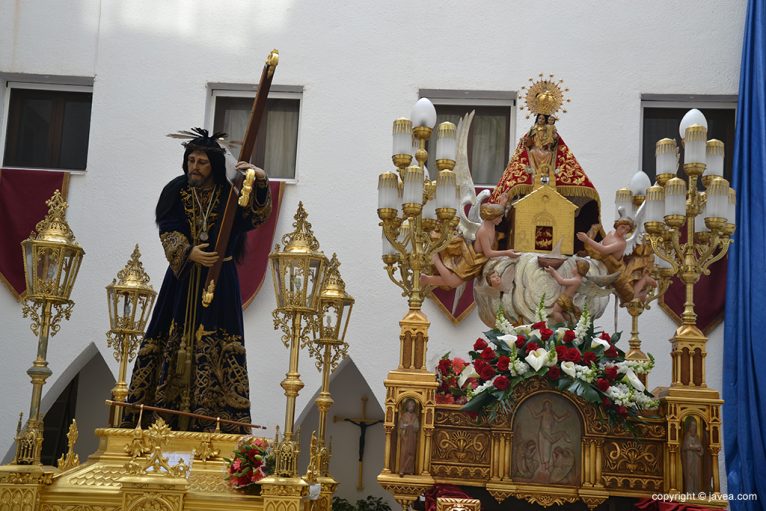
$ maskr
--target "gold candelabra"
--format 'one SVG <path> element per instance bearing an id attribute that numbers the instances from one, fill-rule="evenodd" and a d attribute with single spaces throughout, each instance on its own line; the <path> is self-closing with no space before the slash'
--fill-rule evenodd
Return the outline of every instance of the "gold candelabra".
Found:
<path id="1" fill-rule="evenodd" d="M 656 145 L 658 183 L 647 189 L 644 222 L 647 240 L 655 254 L 665 263 L 667 274 L 678 277 L 685 286 L 685 299 L 682 322 L 671 339 L 672 381 L 671 386 L 659 394 L 668 425 L 666 456 L 670 470 L 665 473 L 665 487 L 668 492 L 687 491 L 720 492 L 718 456 L 720 450 L 721 400 L 718 391 L 707 387 L 705 368 L 707 338 L 697 326 L 693 288 L 702 275 L 709 275 L 709 266 L 726 256 L 735 228 L 736 195 L 723 176 L 724 144 L 717 140 L 707 140 L 707 123 L 702 113 L 695 109 L 684 115 L 679 131 L 682 137 L 686 180 L 674 176 L 678 168 L 679 151 L 673 139 L 662 139 Z M 702 459 L 705 470 L 711 477 L 700 480 L 694 473 L 685 475 L 680 453 L 688 434 L 705 438 Z M 700 182 L 706 190 L 701 191 Z"/>
<path id="2" fill-rule="evenodd" d="M 321 286 L 327 265 L 326 257 L 319 249 L 319 244 L 312 231 L 310 223 L 306 221 L 307 214 L 301 201 L 294 217 L 294 231 L 283 236 L 284 251 L 276 244 L 274 251 L 269 255 L 277 303 L 277 307 L 273 312 L 274 328 L 283 330 L 282 341 L 290 350 L 289 368 L 285 378 L 281 384 L 287 398 L 283 439 L 277 447 L 277 474 L 288 477 L 297 477 L 298 442 L 293 439 L 294 432 L 295 404 L 298 394 L 304 385 L 298 372 L 300 348 L 307 347 L 313 352 L 311 333 L 315 328 Z"/>
<path id="3" fill-rule="evenodd" d="M 106 287 L 110 322 L 110 329 L 107 333 L 107 346 L 114 349 L 114 357 L 119 363 L 118 381 L 112 391 L 112 401 L 125 402 L 128 394 L 128 386 L 126 381 L 127 364 L 134 359 L 157 294 L 150 284 L 150 279 L 141 262 L 139 247 L 136 245 L 129 260 L 123 269 L 118 272 L 117 277 Z M 110 409 L 110 423 L 112 427 L 119 427 L 122 421 L 123 407 L 113 405 Z"/>
<path id="4" fill-rule="evenodd" d="M 453 123 L 443 123 L 437 128 L 439 143 L 450 146 L 453 151 L 440 150 L 437 155 L 438 178 L 433 181 L 428 178 L 425 167 L 428 156 L 426 144 L 432 134 L 433 124 L 422 118 L 414 129 L 412 120 L 402 118 L 394 121 L 394 154 L 392 158 L 398 172 L 383 172 L 379 177 L 379 201 L 378 214 L 383 233 L 383 258 L 389 278 L 403 291 L 403 296 L 407 296 L 410 312 L 419 311 L 427 290 L 421 282 L 422 271 L 430 267 L 432 256 L 445 248 L 455 232 L 457 199 L 456 192 L 455 160 L 456 128 Z M 411 165 L 413 158 L 412 147 L 417 165 Z"/>
<path id="5" fill-rule="evenodd" d="M 22 244 L 26 282 L 26 298 L 23 307 L 23 316 L 32 318 L 31 330 L 38 336 L 37 356 L 27 372 L 31 379 L 33 389 L 28 419 L 25 428 L 19 427 L 16 436 L 16 451 L 13 463 L 21 465 L 40 465 L 43 439 L 43 425 L 40 408 L 43 388 L 52 371 L 48 368 L 47 353 L 49 335 L 53 336 L 59 331 L 61 318 L 69 319 L 75 302 L 69 298 L 79 270 L 84 251 L 78 244 L 65 218 L 68 205 L 57 189 L 47 203 L 49 210 L 45 218 L 36 225 L 35 230 Z"/>
<path id="6" fill-rule="evenodd" d="M 384 467 L 378 478 L 379 483 L 394 494 L 394 498 L 406 509 L 424 489 L 431 486 L 430 463 L 434 416 L 435 376 L 426 367 L 429 321 L 421 309 L 422 303 L 430 289 L 422 280 L 423 273 L 431 268 L 432 260 L 457 237 L 457 213 L 458 203 L 455 168 L 457 137 L 455 124 L 442 122 L 437 129 L 436 165 L 438 174 L 436 180 L 431 180 L 424 165 L 428 158 L 427 144 L 436 122 L 436 111 L 430 101 L 424 98 L 416 102 L 410 119 L 400 118 L 393 122 L 393 162 L 397 171 L 380 173 L 378 189 L 379 195 L 378 214 L 382 231 L 382 257 L 389 279 L 402 290 L 402 295 L 407 297 L 409 309 L 400 323 L 400 350 L 398 367 L 390 372 L 385 382 L 387 391 L 385 429 L 385 450 Z M 401 407 L 414 399 L 420 415 L 419 449 L 415 466 L 404 470 L 396 433 L 396 425 Z"/>
<path id="7" fill-rule="evenodd" d="M 704 364 L 690 360 L 698 353 L 697 357 L 704 357 L 706 338 L 696 325 L 697 317 L 694 304 L 694 286 L 703 274 L 708 276 L 710 265 L 724 257 L 731 242 L 731 236 L 735 229 L 734 209 L 736 198 L 735 192 L 721 175 L 723 164 L 723 144 L 716 140 L 706 141 L 707 130 L 705 121 L 698 111 L 693 110 L 688 116 L 690 125 L 682 127 L 685 161 L 683 167 L 687 180 L 669 176 L 675 173 L 678 165 L 678 150 L 674 140 L 664 139 L 657 143 L 658 174 L 663 179 L 647 189 L 645 223 L 646 237 L 656 255 L 670 266 L 669 273 L 676 276 L 684 283 L 686 291 L 682 322 L 674 335 L 673 360 L 673 385 L 691 385 L 705 387 Z M 707 190 L 701 191 L 698 186 L 700 179 Z M 689 117 L 692 112 L 697 112 L 699 116 Z"/>

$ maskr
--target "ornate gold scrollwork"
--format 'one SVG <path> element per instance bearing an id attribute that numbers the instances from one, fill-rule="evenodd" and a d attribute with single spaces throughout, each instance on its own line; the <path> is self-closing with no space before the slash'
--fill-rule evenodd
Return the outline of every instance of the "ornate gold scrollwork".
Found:
<path id="1" fill-rule="evenodd" d="M 453 461 L 461 463 L 487 463 L 490 443 L 489 438 L 486 434 L 479 432 L 463 430 L 438 430 L 435 435 L 437 449 L 435 458 L 440 460 L 449 461 Z"/>
<path id="2" fill-rule="evenodd" d="M 611 472 L 617 472 L 626 471 L 632 473 L 657 474 L 659 466 L 658 462 L 660 458 L 657 446 L 637 441 L 627 441 L 623 442 L 611 441 L 606 446 L 606 469 Z"/>

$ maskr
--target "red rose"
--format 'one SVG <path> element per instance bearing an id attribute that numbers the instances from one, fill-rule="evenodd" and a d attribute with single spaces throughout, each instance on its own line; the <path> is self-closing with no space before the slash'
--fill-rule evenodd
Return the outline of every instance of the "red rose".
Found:
<path id="1" fill-rule="evenodd" d="M 538 344 L 534 342 L 529 342 L 531 343 L 527 344 L 526 349 L 527 353 L 529 353 L 539 348 Z"/>
<path id="2" fill-rule="evenodd" d="M 610 345 L 610 348 L 605 351 L 604 355 L 609 358 L 616 358 L 620 355 L 614 345 Z"/>
<path id="3" fill-rule="evenodd" d="M 488 345 L 486 341 L 485 340 L 481 338 L 477 338 L 477 339 L 474 344 L 473 347 L 475 351 L 481 351 L 485 349 Z"/>
<path id="4" fill-rule="evenodd" d="M 491 366 L 487 365 L 482 368 L 482 369 L 480 373 L 479 373 L 481 378 L 486 381 L 490 380 L 495 376 L 496 372 Z"/>
<path id="5" fill-rule="evenodd" d="M 565 346 L 559 345 L 561 346 L 556 346 L 555 351 L 556 349 L 557 358 L 562 361 L 566 361 L 567 347 Z"/>
<path id="6" fill-rule="evenodd" d="M 452 365 L 449 359 L 442 359 L 439 361 L 438 368 L 439 372 L 444 375 L 448 374 Z"/>
<path id="7" fill-rule="evenodd" d="M 610 382 L 607 380 L 603 378 L 599 378 L 596 382 L 597 386 L 601 392 L 606 392 L 610 387 Z"/>
<path id="8" fill-rule="evenodd" d="M 590 351 L 583 354 L 583 360 L 585 364 L 585 365 L 589 366 L 596 361 L 596 356 L 595 352 Z"/>
<path id="9" fill-rule="evenodd" d="M 507 389 L 508 388 L 510 383 L 509 379 L 505 376 L 500 375 L 502 376 L 498 376 L 493 382 L 493 385 L 499 390 L 503 391 Z"/>
<path id="10" fill-rule="evenodd" d="M 575 347 L 572 347 L 567 349 L 567 359 L 575 363 L 579 363 L 581 360 L 581 354 L 579 350 Z"/>
<path id="11" fill-rule="evenodd" d="M 547 373 L 548 378 L 552 380 L 557 380 L 561 375 L 560 367 L 555 365 L 550 367 Z"/>
<path id="12" fill-rule="evenodd" d="M 619 415 L 624 417 L 628 415 L 628 411 L 626 407 L 624 406 L 620 406 L 617 408 L 617 412 Z"/>
<path id="13" fill-rule="evenodd" d="M 539 321 L 541 322 L 534 323 L 531 328 L 534 330 L 535 329 L 539 330 L 547 327 L 545 321 Z"/>
<path id="14" fill-rule="evenodd" d="M 473 364 L 475 372 L 480 375 L 482 370 L 487 364 L 484 360 L 480 359 L 476 359 Z"/>
<path id="15" fill-rule="evenodd" d="M 486 347 L 481 353 L 481 358 L 488 361 L 494 359 L 496 356 L 496 354 L 492 348 Z"/>
<path id="16" fill-rule="evenodd" d="M 571 343 L 575 338 L 576 334 L 573 330 L 566 330 L 563 337 L 563 342 L 567 343 Z"/>
<path id="17" fill-rule="evenodd" d="M 610 399 L 606 397 L 602 398 L 602 406 L 607 409 L 612 407 L 612 403 Z"/>
<path id="18" fill-rule="evenodd" d="M 612 340 L 611 339 L 610 335 L 606 332 L 602 332 L 599 337 L 601 339 L 608 341 Z"/>
<path id="19" fill-rule="evenodd" d="M 518 336 L 516 341 L 515 343 L 517 348 L 521 349 L 526 341 L 526 338 L 523 336 Z"/>
<path id="20" fill-rule="evenodd" d="M 509 367 L 510 359 L 509 357 L 503 355 L 499 357 L 496 365 L 498 370 L 501 371 L 507 371 Z"/>
<path id="21" fill-rule="evenodd" d="M 546 340 L 550 338 L 553 334 L 553 330 L 546 328 L 541 328 L 540 330 L 540 334 L 541 340 L 545 341 Z"/>
<path id="22" fill-rule="evenodd" d="M 604 369 L 605 374 L 608 379 L 612 381 L 616 379 L 618 374 L 618 370 L 616 366 L 609 366 Z"/>

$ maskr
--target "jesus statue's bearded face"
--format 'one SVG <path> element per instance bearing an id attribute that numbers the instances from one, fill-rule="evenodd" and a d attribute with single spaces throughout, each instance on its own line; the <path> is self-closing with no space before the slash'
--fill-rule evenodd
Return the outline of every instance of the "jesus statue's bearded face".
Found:
<path id="1" fill-rule="evenodd" d="M 188 171 L 187 178 L 190 186 L 204 188 L 213 183 L 212 166 L 208 157 L 204 151 L 192 151 L 187 158 L 187 163 Z"/>

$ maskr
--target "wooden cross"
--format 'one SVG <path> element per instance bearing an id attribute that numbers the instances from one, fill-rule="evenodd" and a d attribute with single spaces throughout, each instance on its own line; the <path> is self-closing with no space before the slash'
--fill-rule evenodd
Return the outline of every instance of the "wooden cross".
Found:
<path id="1" fill-rule="evenodd" d="M 360 418 L 351 418 L 335 415 L 333 418 L 333 422 L 343 421 L 348 422 L 360 428 L 358 459 L 358 477 L 356 489 L 360 491 L 364 489 L 363 478 L 363 459 L 367 428 L 383 422 L 383 419 L 374 420 L 367 417 L 366 412 L 366 407 L 368 400 L 367 396 L 363 395 L 361 399 L 362 403 L 362 412 Z"/>

